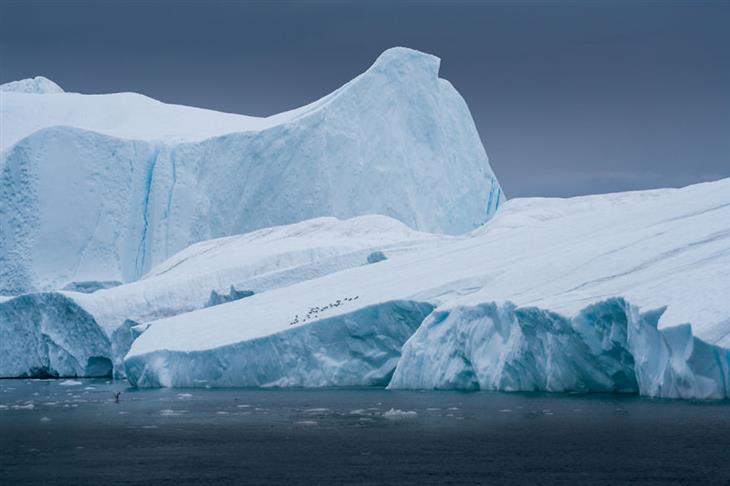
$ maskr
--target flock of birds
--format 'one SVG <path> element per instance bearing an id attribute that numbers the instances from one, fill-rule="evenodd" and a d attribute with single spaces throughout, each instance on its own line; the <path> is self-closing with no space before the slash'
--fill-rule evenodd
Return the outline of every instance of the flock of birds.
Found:
<path id="1" fill-rule="evenodd" d="M 358 296 L 353 297 L 346 297 L 342 299 L 338 299 L 334 302 L 332 302 L 322 307 L 317 306 L 310 308 L 304 317 L 300 320 L 298 313 L 294 318 L 289 324 L 291 326 L 298 324 L 302 324 L 310 320 L 313 320 L 319 317 L 319 314 L 329 309 L 338 307 L 348 302 L 352 302 L 358 299 L 360 297 Z"/>

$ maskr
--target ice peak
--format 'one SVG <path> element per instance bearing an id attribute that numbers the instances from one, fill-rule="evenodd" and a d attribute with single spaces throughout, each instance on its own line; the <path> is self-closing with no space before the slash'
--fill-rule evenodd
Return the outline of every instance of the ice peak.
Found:
<path id="1" fill-rule="evenodd" d="M 409 48 L 403 47 L 394 47 L 386 50 L 378 57 L 368 71 L 384 73 L 400 76 L 405 75 L 412 75 L 419 71 L 434 79 L 438 77 L 440 58 L 433 55 Z"/>
<path id="2" fill-rule="evenodd" d="M 45 77 L 41 76 L 38 76 L 10 82 L 0 85 L 0 92 L 10 92 L 30 94 L 46 94 L 63 93 L 64 91 L 59 85 Z"/>

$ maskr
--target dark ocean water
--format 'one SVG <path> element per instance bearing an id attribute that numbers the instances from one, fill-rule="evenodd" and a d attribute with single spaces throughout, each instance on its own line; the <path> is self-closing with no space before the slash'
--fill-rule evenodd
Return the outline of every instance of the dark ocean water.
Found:
<path id="1" fill-rule="evenodd" d="M 377 389 L 297 390 L 184 389 L 136 390 L 102 380 L 81 380 L 81 385 L 63 386 L 62 381 L 0 380 L 0 484 L 268 484 L 702 484 L 730 484 L 730 403 L 655 400 L 607 395 L 570 395 L 436 392 L 391 392 Z M 119 403 L 114 403 L 114 391 L 122 391 Z"/>

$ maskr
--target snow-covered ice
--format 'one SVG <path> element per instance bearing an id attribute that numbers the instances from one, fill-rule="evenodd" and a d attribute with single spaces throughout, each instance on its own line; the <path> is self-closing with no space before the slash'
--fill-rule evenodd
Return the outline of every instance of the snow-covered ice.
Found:
<path id="1" fill-rule="evenodd" d="M 400 319 L 388 321 L 387 314 L 404 305 L 434 307 L 437 313 L 458 307 L 474 307 L 512 300 L 518 313 L 536 312 L 548 317 L 542 325 L 557 319 L 569 322 L 592 305 L 622 296 L 626 305 L 643 312 L 667 306 L 659 321 L 660 329 L 690 323 L 694 335 L 712 344 L 727 345 L 730 304 L 724 297 L 730 287 L 730 199 L 730 179 L 680 188 L 563 199 L 519 199 L 508 202 L 490 223 L 468 235 L 440 240 L 410 252 L 402 252 L 374 265 L 362 265 L 256 294 L 245 299 L 156 321 L 134 343 L 126 359 L 129 378 L 138 385 L 194 385 L 195 380 L 204 380 L 214 386 L 242 383 L 274 385 L 365 384 L 370 368 L 362 366 L 348 339 L 336 346 L 319 340 L 323 333 L 343 333 L 343 323 L 353 323 L 363 346 L 372 346 L 375 340 L 362 338 L 362 330 L 377 326 L 377 337 L 404 330 Z M 659 337 L 633 340 L 627 345 L 632 356 L 651 356 L 684 343 L 686 352 L 673 352 L 672 372 L 651 371 L 652 361 L 634 369 L 640 393 L 663 396 L 717 396 L 727 375 L 723 361 L 712 370 L 698 370 L 694 364 L 705 348 L 722 359 L 723 351 L 705 344 L 689 335 L 667 330 L 652 335 L 644 325 L 645 334 Z M 339 300 L 341 304 L 304 323 L 296 320 L 313 309 Z M 682 365 L 694 374 L 695 385 L 677 385 Z M 625 316 L 615 312 L 612 329 L 627 328 Z M 313 373 L 310 367 L 317 359 L 326 364 L 327 375 Z M 316 340 L 308 351 L 300 347 L 304 338 Z M 293 366 L 288 361 L 296 356 L 305 366 Z M 422 386 L 405 381 L 396 384 L 403 387 Z M 367 315 L 377 309 L 381 318 Z M 261 350 L 269 350 L 272 356 L 262 356 Z M 398 362 L 395 353 L 388 363 Z M 256 376 L 264 367 L 267 374 Z"/>
<path id="2" fill-rule="evenodd" d="M 60 288 L 72 282 L 131 282 L 191 243 L 323 216 L 349 218 L 366 214 L 389 215 L 418 230 L 455 234 L 470 231 L 490 218 L 504 199 L 465 102 L 450 83 L 438 77 L 439 58 L 403 47 L 386 50 L 367 71 L 333 93 L 305 107 L 264 119 L 163 104 L 137 94 L 85 95 L 70 93 L 36 94 L 2 92 L 0 160 L 0 293 L 11 294 Z"/>
<path id="3" fill-rule="evenodd" d="M 3 105 L 8 101 L 9 93 L 17 94 L 56 94 L 64 92 L 62 88 L 52 81 L 42 76 L 5 83 L 0 85 L 0 91 L 3 101 Z M 4 130 L 13 130 L 17 127 L 4 127 Z M 5 111 L 4 105 L 2 110 Z M 0 148 L 4 146 L 0 144 Z M 14 98 L 10 97 L 11 101 Z M 43 99 L 39 97 L 38 99 Z"/>
<path id="4" fill-rule="evenodd" d="M 117 371 L 121 370 L 122 359 L 135 339 L 144 331 L 146 322 L 206 307 L 231 298 L 230 287 L 237 289 L 233 296 L 254 294 L 346 269 L 365 265 L 373 249 L 384 249 L 391 254 L 409 252 L 451 238 L 414 231 L 397 221 L 383 216 L 364 216 L 343 221 L 327 217 L 194 244 L 160 264 L 140 281 L 91 293 L 55 292 L 25 295 L 0 303 L 0 336 L 8 336 L 0 345 L 6 359 L 0 359 L 0 376 L 43 375 L 88 376 L 85 366 L 93 356 L 111 359 Z M 57 347 L 71 355 L 60 362 L 55 357 Z M 97 372 L 101 376 L 109 372 L 108 367 Z"/>
<path id="5" fill-rule="evenodd" d="M 447 81 L 438 78 L 439 59 L 416 51 L 397 47 L 384 52 L 367 71 L 333 93 L 302 108 L 263 119 L 161 103 L 138 94 L 85 95 L 67 92 L 41 77 L 0 86 L 0 291 L 0 335 L 0 377 L 34 376 L 77 377 L 124 373 L 137 386 L 222 387 L 234 386 L 303 387 L 370 385 L 409 388 L 626 392 L 673 398 L 729 398 L 730 377 L 730 178 L 688 187 L 569 198 L 504 199 L 463 99 Z M 391 409 L 394 419 L 412 413 Z"/>

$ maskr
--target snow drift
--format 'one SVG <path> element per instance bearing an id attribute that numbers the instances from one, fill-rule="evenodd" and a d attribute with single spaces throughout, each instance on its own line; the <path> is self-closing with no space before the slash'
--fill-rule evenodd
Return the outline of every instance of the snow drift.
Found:
<path id="1" fill-rule="evenodd" d="M 504 197 L 491 168 L 466 104 L 449 82 L 438 78 L 439 59 L 404 47 L 384 51 L 370 69 L 330 95 L 297 110 L 262 119 L 163 104 L 135 94 L 85 95 L 70 93 L 32 94 L 4 91 L 0 119 L 4 128 L 0 159 L 0 293 L 11 294 L 60 288 L 72 281 L 135 281 L 157 264 L 194 242 L 327 215 L 345 218 L 366 214 L 387 214 L 416 229 L 451 234 L 467 232 L 491 218 Z"/>

